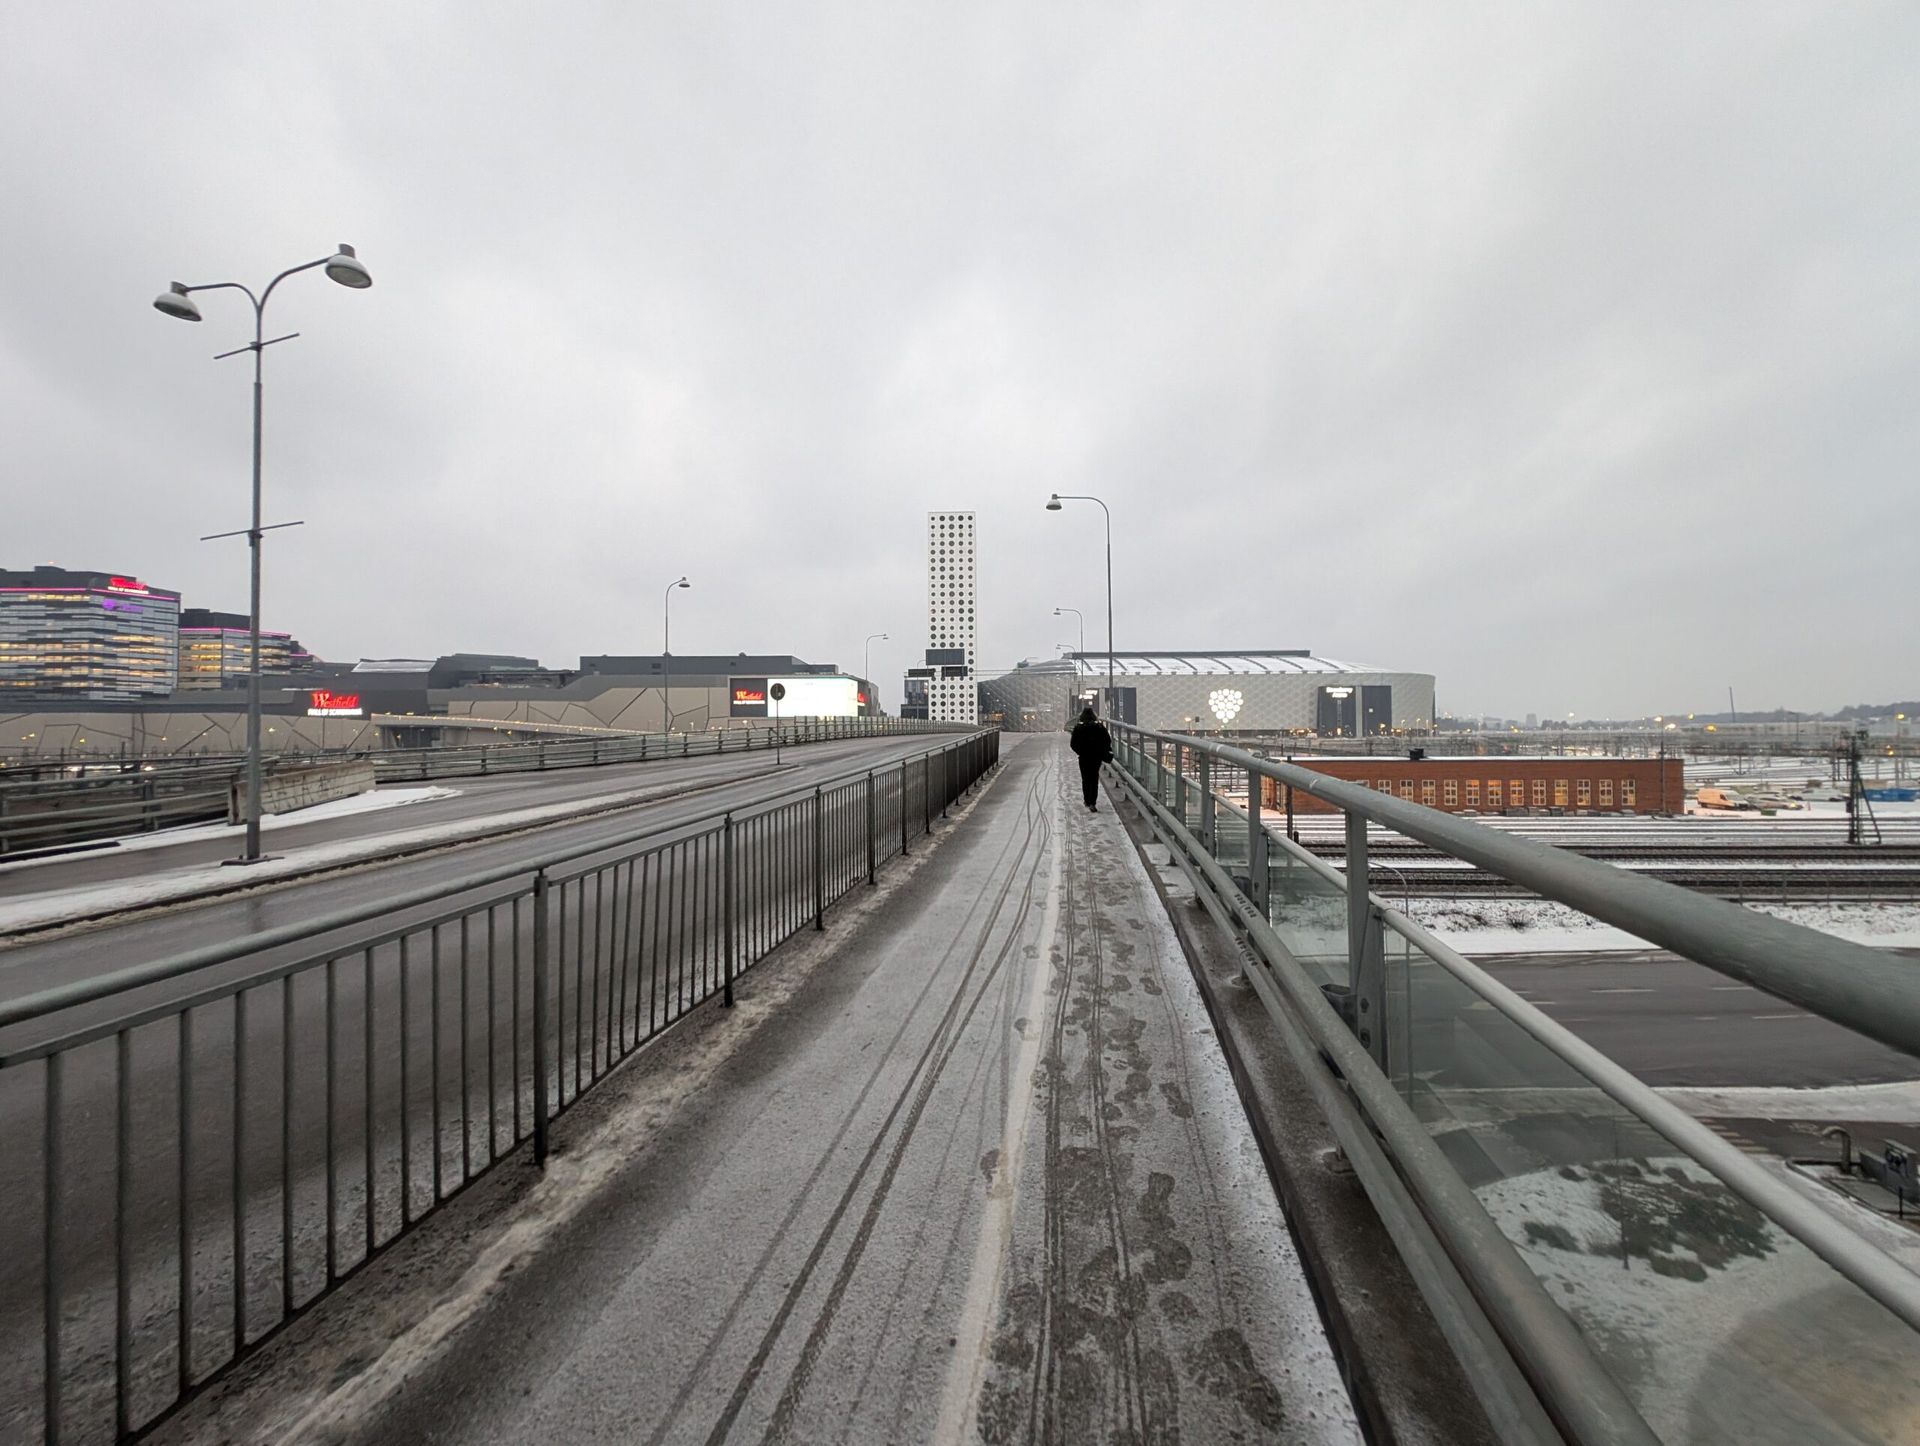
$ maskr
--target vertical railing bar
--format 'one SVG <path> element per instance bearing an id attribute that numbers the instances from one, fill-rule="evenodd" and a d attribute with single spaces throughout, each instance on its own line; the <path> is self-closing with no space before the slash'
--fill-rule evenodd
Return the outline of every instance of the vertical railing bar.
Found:
<path id="1" fill-rule="evenodd" d="M 676 1002 L 678 1007 L 676 1018 L 684 1016 L 689 1007 L 689 997 L 692 991 L 691 969 L 692 965 L 688 947 L 688 930 L 690 907 L 689 891 L 691 882 L 688 859 L 688 840 L 682 840 L 671 846 L 676 858 L 674 869 L 676 904 L 674 926 L 677 942 L 673 952 L 677 968 Z"/>
<path id="2" fill-rule="evenodd" d="M 43 1300 L 43 1438 L 48 1443 L 58 1443 L 61 1433 L 63 1372 L 61 1354 L 64 1284 L 59 1245 L 60 1207 L 60 1180 L 63 1164 L 63 1145 L 60 1121 L 62 1077 L 65 1055 L 63 1050 L 48 1056 L 44 1072 L 42 1284 Z"/>
<path id="3" fill-rule="evenodd" d="M 176 1052 L 178 1121 L 177 1126 L 178 1155 L 177 1168 L 178 1213 L 177 1218 L 177 1251 L 179 1259 L 179 1297 L 177 1323 L 177 1394 L 185 1395 L 192 1385 L 192 1291 L 191 1204 L 190 1198 L 192 1139 L 191 1097 L 192 1067 L 191 1009 L 180 1011 Z"/>
<path id="4" fill-rule="evenodd" d="M 735 966 L 736 892 L 734 834 L 733 816 L 730 812 L 725 815 L 722 827 L 722 858 L 721 863 L 723 932 L 723 1003 L 727 1008 L 734 1005 L 733 980 Z"/>
<path id="5" fill-rule="evenodd" d="M 591 971 L 591 1003 L 588 1009 L 588 1018 L 594 1031 L 589 1042 L 588 1082 L 599 1078 L 601 1058 L 600 999 L 601 958 L 605 932 L 602 917 L 606 901 L 604 883 L 605 869 L 594 870 L 593 949 Z M 585 879 L 583 875 L 583 913 Z M 585 967 L 585 952 L 583 947 L 582 958 Z"/>
<path id="6" fill-rule="evenodd" d="M 626 1000 L 627 996 L 627 971 L 631 956 L 633 901 L 632 858 L 625 861 L 627 876 L 624 894 L 625 906 L 618 948 L 617 1002 L 613 1003 L 615 1036 L 618 1056 L 623 1058 L 627 1051 Z M 622 897 L 622 892 L 616 882 L 616 904 Z"/>
<path id="7" fill-rule="evenodd" d="M 497 1053 L 497 918 L 499 906 L 497 901 L 487 906 L 487 1117 L 487 1160 L 490 1165 L 498 1156 L 496 1059 Z"/>
<path id="8" fill-rule="evenodd" d="M 545 871 L 535 873 L 533 885 L 532 1017 L 533 1119 L 534 1157 L 536 1166 L 544 1167 L 547 1156 L 547 1066 L 546 1049 L 547 937 L 549 884 Z M 516 1079 L 516 1112 L 518 1107 L 518 1088 Z"/>
<path id="9" fill-rule="evenodd" d="M 659 1029 L 661 951 L 661 881 L 665 866 L 659 862 L 660 854 L 658 849 L 647 852 L 643 860 L 643 894 L 650 880 L 651 892 L 646 929 L 650 937 L 651 967 L 649 971 L 648 1038 Z"/>
<path id="10" fill-rule="evenodd" d="M 553 1106 L 556 1110 L 565 1104 L 566 1053 L 565 1048 L 566 990 L 565 945 L 568 915 L 566 882 L 562 881 L 558 889 L 558 914 L 556 935 L 559 943 L 560 955 L 557 965 L 550 955 L 546 962 L 548 970 L 553 974 L 556 997 L 554 1016 L 555 1038 L 553 1052 L 555 1073 Z"/>
<path id="11" fill-rule="evenodd" d="M 131 1031 L 122 1028 L 116 1036 L 116 1179 L 115 1360 L 115 1430 L 118 1437 L 125 1437 L 131 1430 L 131 1264 L 129 1215 L 131 1206 Z"/>
<path id="12" fill-rule="evenodd" d="M 231 1187 L 233 1272 L 233 1353 L 238 1355 L 245 1346 L 246 1258 L 244 1191 L 244 1156 L 245 1134 L 244 1092 L 247 1061 L 246 1003 L 249 991 L 241 989 L 234 996 L 234 1049 L 232 1083 L 232 1111 L 233 1125 Z"/>
<path id="13" fill-rule="evenodd" d="M 469 1039 L 470 1027 L 470 913 L 462 913 L 459 922 L 459 1048 L 457 1053 L 460 1081 L 460 1102 L 459 1113 L 461 1134 L 462 1184 L 472 1178 L 470 1111 Z"/>
<path id="14" fill-rule="evenodd" d="M 511 1085 L 513 1097 L 513 1143 L 517 1145 L 522 1136 L 522 1113 L 520 1083 L 521 1050 L 520 1045 L 521 949 L 521 921 L 520 896 L 516 895 L 512 902 L 512 944 L 511 967 L 512 1014 Z"/>
<path id="15" fill-rule="evenodd" d="M 432 1200 L 436 1204 L 443 1199 L 443 1132 L 441 1034 L 440 1006 L 443 980 L 442 973 L 441 924 L 437 923 L 430 928 L 430 1053 L 432 1128 Z"/>
<path id="16" fill-rule="evenodd" d="M 370 944 L 363 951 L 363 1128 L 365 1247 L 365 1258 L 371 1258 L 376 1248 L 376 1149 L 375 1144 L 376 1088 L 374 1039 L 375 1031 L 373 948 Z"/>
<path id="17" fill-rule="evenodd" d="M 292 1313 L 294 1260 L 293 1235 L 293 1200 L 294 1184 L 292 1130 L 292 1113 L 294 1106 L 293 998 L 294 976 L 290 974 L 281 979 L 281 1174 L 281 1267 L 282 1319 Z"/>
<path id="18" fill-rule="evenodd" d="M 399 940 L 400 1016 L 399 1060 L 400 1074 L 401 1143 L 401 1223 L 403 1229 L 412 1222 L 412 1117 L 410 1083 L 410 935 L 403 935 Z"/>
<path id="19" fill-rule="evenodd" d="M 586 1040 L 584 1032 L 586 983 L 585 979 L 586 875 L 575 880 L 576 892 L 574 955 L 575 959 L 574 1022 L 573 1058 L 574 1097 L 576 1101 L 582 1091 L 582 1055 Z M 562 972 L 564 977 L 564 933 L 562 939 Z"/>
<path id="20" fill-rule="evenodd" d="M 336 1029 L 337 997 L 337 958 L 331 958 L 326 962 L 325 995 L 326 1019 L 325 1023 L 326 1071 L 325 1090 L 326 1116 L 324 1130 L 326 1196 L 325 1205 L 325 1251 L 327 1280 L 330 1287 L 338 1278 L 336 1237 L 337 1233 L 337 1173 L 334 1136 L 337 1104 Z"/>

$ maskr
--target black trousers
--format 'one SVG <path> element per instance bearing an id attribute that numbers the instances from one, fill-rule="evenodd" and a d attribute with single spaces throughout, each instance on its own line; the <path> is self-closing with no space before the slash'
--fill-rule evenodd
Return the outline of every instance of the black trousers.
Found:
<path id="1" fill-rule="evenodd" d="M 1080 767 L 1083 789 L 1084 802 L 1090 808 L 1096 805 L 1097 800 L 1100 764 L 1082 762 Z"/>

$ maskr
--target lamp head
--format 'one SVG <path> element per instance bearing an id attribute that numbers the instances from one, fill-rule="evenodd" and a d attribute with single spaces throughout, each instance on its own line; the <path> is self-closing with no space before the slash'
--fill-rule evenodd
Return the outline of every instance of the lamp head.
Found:
<path id="1" fill-rule="evenodd" d="M 1046 510 L 1053 511 L 1058 511 L 1062 510 L 1062 504 L 1057 493 L 1051 494 L 1049 500 L 1045 506 Z"/>
<path id="2" fill-rule="evenodd" d="M 153 302 L 155 308 L 165 314 L 178 319 L 195 322 L 203 319 L 197 304 L 192 299 L 184 283 L 173 282 L 168 291 L 159 295 Z"/>
<path id="3" fill-rule="evenodd" d="M 325 274 L 337 283 L 353 289 L 367 289 L 373 284 L 371 274 L 357 258 L 354 247 L 342 242 L 336 253 L 324 265 Z"/>
<path id="4" fill-rule="evenodd" d="M 670 586 L 678 588 L 690 588 L 691 584 L 687 577 L 683 576 Z"/>

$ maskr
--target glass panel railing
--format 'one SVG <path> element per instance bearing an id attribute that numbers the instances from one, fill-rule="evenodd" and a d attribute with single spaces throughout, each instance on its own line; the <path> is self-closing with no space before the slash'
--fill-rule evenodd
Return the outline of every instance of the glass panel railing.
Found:
<path id="1" fill-rule="evenodd" d="M 1906 1325 L 1846 1280 L 1691 1158 L 1419 948 L 1390 931 L 1387 935 L 1388 1075 L 1462 1177 L 1662 1439 L 1675 1442 L 1909 1442 L 1920 1413 L 1920 1341 Z"/>

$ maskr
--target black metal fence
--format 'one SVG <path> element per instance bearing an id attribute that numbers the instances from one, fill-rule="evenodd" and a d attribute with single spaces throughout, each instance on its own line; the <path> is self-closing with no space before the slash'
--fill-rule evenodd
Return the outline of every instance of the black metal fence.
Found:
<path id="1" fill-rule="evenodd" d="M 544 1162 L 550 1122 L 648 1040 L 717 994 L 730 1003 L 736 977 L 798 931 L 823 928 L 827 910 L 910 844 L 998 761 L 998 733 L 976 733 L 900 762 L 646 836 L 467 878 L 385 907 L 350 911 L 0 1006 L 0 1111 L 11 1169 L 0 1180 L 0 1209 L 15 1228 L 1 1263 L 0 1439 L 109 1440 L 143 1430 L 362 1267 L 422 1218 L 524 1144 Z"/>

